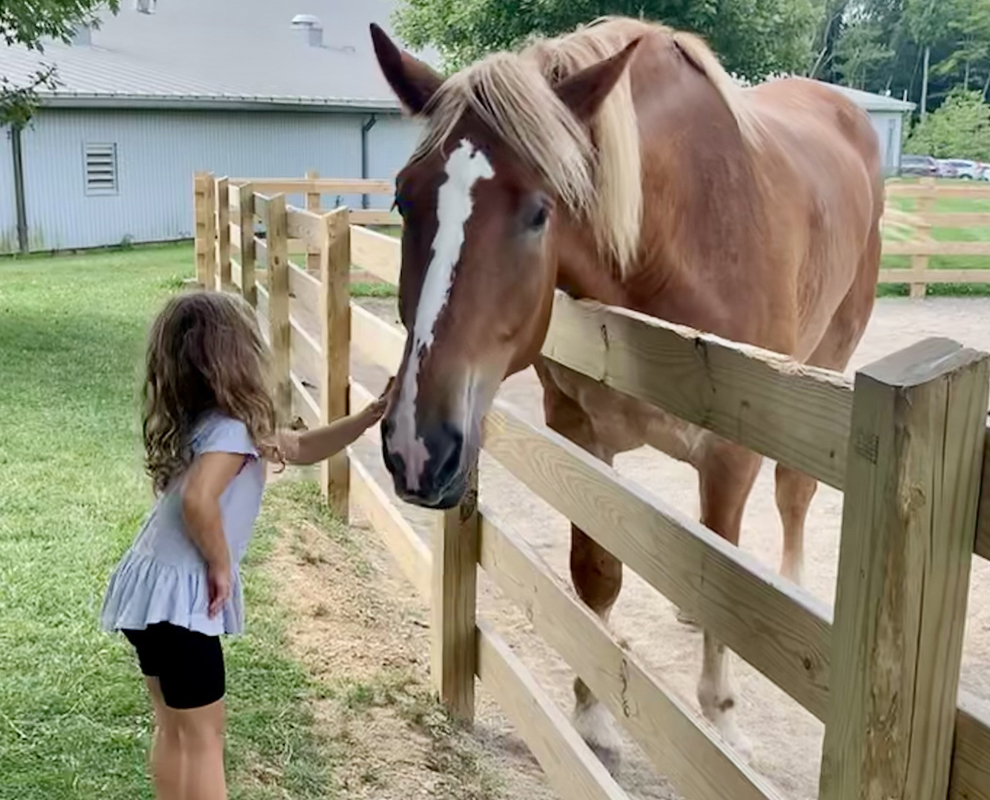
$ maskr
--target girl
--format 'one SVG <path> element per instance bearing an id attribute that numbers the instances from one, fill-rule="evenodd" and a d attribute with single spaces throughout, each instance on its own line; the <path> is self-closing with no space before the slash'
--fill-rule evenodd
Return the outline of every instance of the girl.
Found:
<path id="1" fill-rule="evenodd" d="M 147 358 L 143 427 L 146 463 L 158 500 L 134 543 L 113 572 L 100 615 L 104 630 L 121 630 L 133 645 L 153 702 L 156 725 L 151 761 L 158 800 L 222 800 L 226 795 L 223 761 L 225 672 L 219 634 L 239 634 L 243 626 L 243 602 L 238 570 L 259 511 L 265 479 L 265 460 L 308 465 L 325 459 L 349 445 L 385 414 L 388 392 L 366 410 L 310 432 L 274 431 L 274 409 L 263 378 L 266 351 L 249 306 L 236 296 L 203 290 L 171 298 L 152 326 Z"/>

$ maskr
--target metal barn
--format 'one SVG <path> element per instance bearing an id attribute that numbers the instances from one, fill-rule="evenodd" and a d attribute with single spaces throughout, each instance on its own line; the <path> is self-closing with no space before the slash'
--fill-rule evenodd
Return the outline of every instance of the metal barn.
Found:
<path id="1" fill-rule="evenodd" d="M 878 138 L 882 157 L 881 162 L 886 175 L 896 175 L 900 168 L 905 119 L 915 108 L 915 104 L 888 96 L 875 94 L 842 86 L 834 86 L 869 114 L 871 122 Z"/>
<path id="2" fill-rule="evenodd" d="M 374 59 L 367 25 L 373 21 L 388 29 L 392 0 L 302 0 L 290 3 L 255 0 L 137 0 L 93 30 L 79 30 L 73 45 L 51 44 L 41 56 L 16 47 L 0 47 L 0 72 L 17 83 L 25 80 L 40 62 L 57 64 L 62 85 L 43 96 L 43 106 L 29 127 L 19 131 L 7 128 L 0 137 L 0 252 L 66 249 L 189 238 L 193 233 L 192 174 L 200 170 L 241 177 L 302 177 L 310 169 L 326 177 L 391 178 L 409 156 L 418 132 L 417 123 L 403 116 Z M 340 197 L 353 206 L 389 204 L 386 197 Z"/>

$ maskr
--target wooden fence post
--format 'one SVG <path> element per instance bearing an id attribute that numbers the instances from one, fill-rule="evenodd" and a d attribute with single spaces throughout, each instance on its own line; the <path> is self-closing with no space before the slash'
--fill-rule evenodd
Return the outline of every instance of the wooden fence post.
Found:
<path id="1" fill-rule="evenodd" d="M 307 250 L 307 258 L 306 263 L 307 271 L 314 274 L 319 274 L 321 267 L 321 248 L 310 246 Z M 306 195 L 306 209 L 315 213 L 319 214 L 321 210 L 321 196 L 319 192 L 308 192 Z M 319 180 L 319 173 L 313 169 L 306 172 L 306 180 Z"/>
<path id="2" fill-rule="evenodd" d="M 267 288 L 269 295 L 269 324 L 276 416 L 280 424 L 286 424 L 291 420 L 292 406 L 292 395 L 290 350 L 289 297 L 290 279 L 288 253 L 288 230 L 285 194 L 278 194 L 269 199 L 266 221 L 267 269 Z"/>
<path id="3" fill-rule="evenodd" d="M 256 252 L 254 236 L 255 215 L 254 210 L 254 190 L 252 184 L 248 183 L 238 187 L 240 244 L 241 286 L 242 295 L 252 307 L 257 307 L 256 270 Z"/>
<path id="4" fill-rule="evenodd" d="M 475 678 L 477 658 L 476 635 L 476 608 L 479 535 L 479 520 L 477 512 L 478 471 L 476 462 L 470 473 L 468 489 L 460 506 L 439 514 L 434 532 L 433 543 L 431 610 L 431 671 L 435 687 L 450 713 L 462 721 L 473 722 L 475 703 Z"/>
<path id="5" fill-rule="evenodd" d="M 928 339 L 857 372 L 848 459 L 834 625 L 830 693 L 821 776 L 821 800 L 913 799 L 940 800 L 947 795 L 967 598 L 985 434 L 990 357 L 945 339 Z"/>
<path id="6" fill-rule="evenodd" d="M 934 178 L 924 178 L 920 181 L 925 191 L 918 197 L 916 213 L 924 222 L 917 228 L 916 239 L 922 242 L 929 243 L 933 241 L 930 214 L 934 211 L 937 194 L 937 185 Z M 930 257 L 926 255 L 911 255 L 911 272 L 910 297 L 914 299 L 923 299 L 926 295 L 925 273 L 929 266 Z"/>
<path id="7" fill-rule="evenodd" d="M 227 177 L 216 179 L 216 220 L 217 242 L 216 252 L 218 277 L 217 288 L 224 291 L 229 291 L 231 286 L 230 231 L 229 184 Z"/>
<path id="8" fill-rule="evenodd" d="M 349 406 L 350 312 L 349 277 L 351 257 L 349 211 L 345 208 L 340 208 L 325 216 L 325 225 L 322 245 L 320 249 L 320 292 L 321 344 L 324 356 L 320 381 L 320 399 L 321 423 L 325 425 L 348 414 Z M 350 470 L 346 450 L 321 464 L 321 487 L 324 498 L 341 518 L 348 519 L 349 483 Z"/>
<path id="9" fill-rule="evenodd" d="M 209 174 L 204 172 L 195 172 L 194 177 L 194 229 L 196 272 L 196 279 L 201 286 L 206 287 L 207 273 L 207 259 L 213 256 L 208 248 L 208 238 L 211 225 L 209 218 L 209 200 L 206 186 L 209 181 Z"/>
<path id="10" fill-rule="evenodd" d="M 204 271 L 201 282 L 205 289 L 216 289 L 216 243 L 217 239 L 216 220 L 216 188 L 215 179 L 213 173 L 207 173 L 204 177 L 203 187 L 204 191 L 203 216 L 202 224 L 204 228 L 202 257 L 204 265 Z"/>

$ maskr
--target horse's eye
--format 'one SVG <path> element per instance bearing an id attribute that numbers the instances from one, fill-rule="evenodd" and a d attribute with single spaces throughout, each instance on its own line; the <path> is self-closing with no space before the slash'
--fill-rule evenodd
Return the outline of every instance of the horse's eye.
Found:
<path id="1" fill-rule="evenodd" d="M 529 228 L 534 231 L 541 231 L 545 226 L 549 217 L 549 209 L 546 204 L 540 203 L 532 213 L 529 222 Z"/>

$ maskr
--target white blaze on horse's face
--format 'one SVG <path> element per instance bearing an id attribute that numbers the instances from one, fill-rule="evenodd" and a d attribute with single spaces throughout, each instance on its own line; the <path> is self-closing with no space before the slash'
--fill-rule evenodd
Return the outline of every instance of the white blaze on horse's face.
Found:
<path id="1" fill-rule="evenodd" d="M 411 335 L 413 339 L 410 354 L 393 417 L 394 426 L 386 443 L 390 453 L 403 461 L 407 487 L 413 491 L 418 491 L 421 476 L 429 458 L 428 448 L 417 430 L 416 405 L 420 368 L 434 340 L 436 326 L 449 298 L 465 237 L 465 229 L 473 209 L 472 192 L 477 181 L 494 178 L 494 169 L 485 154 L 468 139 L 462 139 L 448 157 L 445 166 L 446 179 L 438 189 L 436 217 L 438 224 L 432 247 L 432 256 L 424 277 Z"/>

